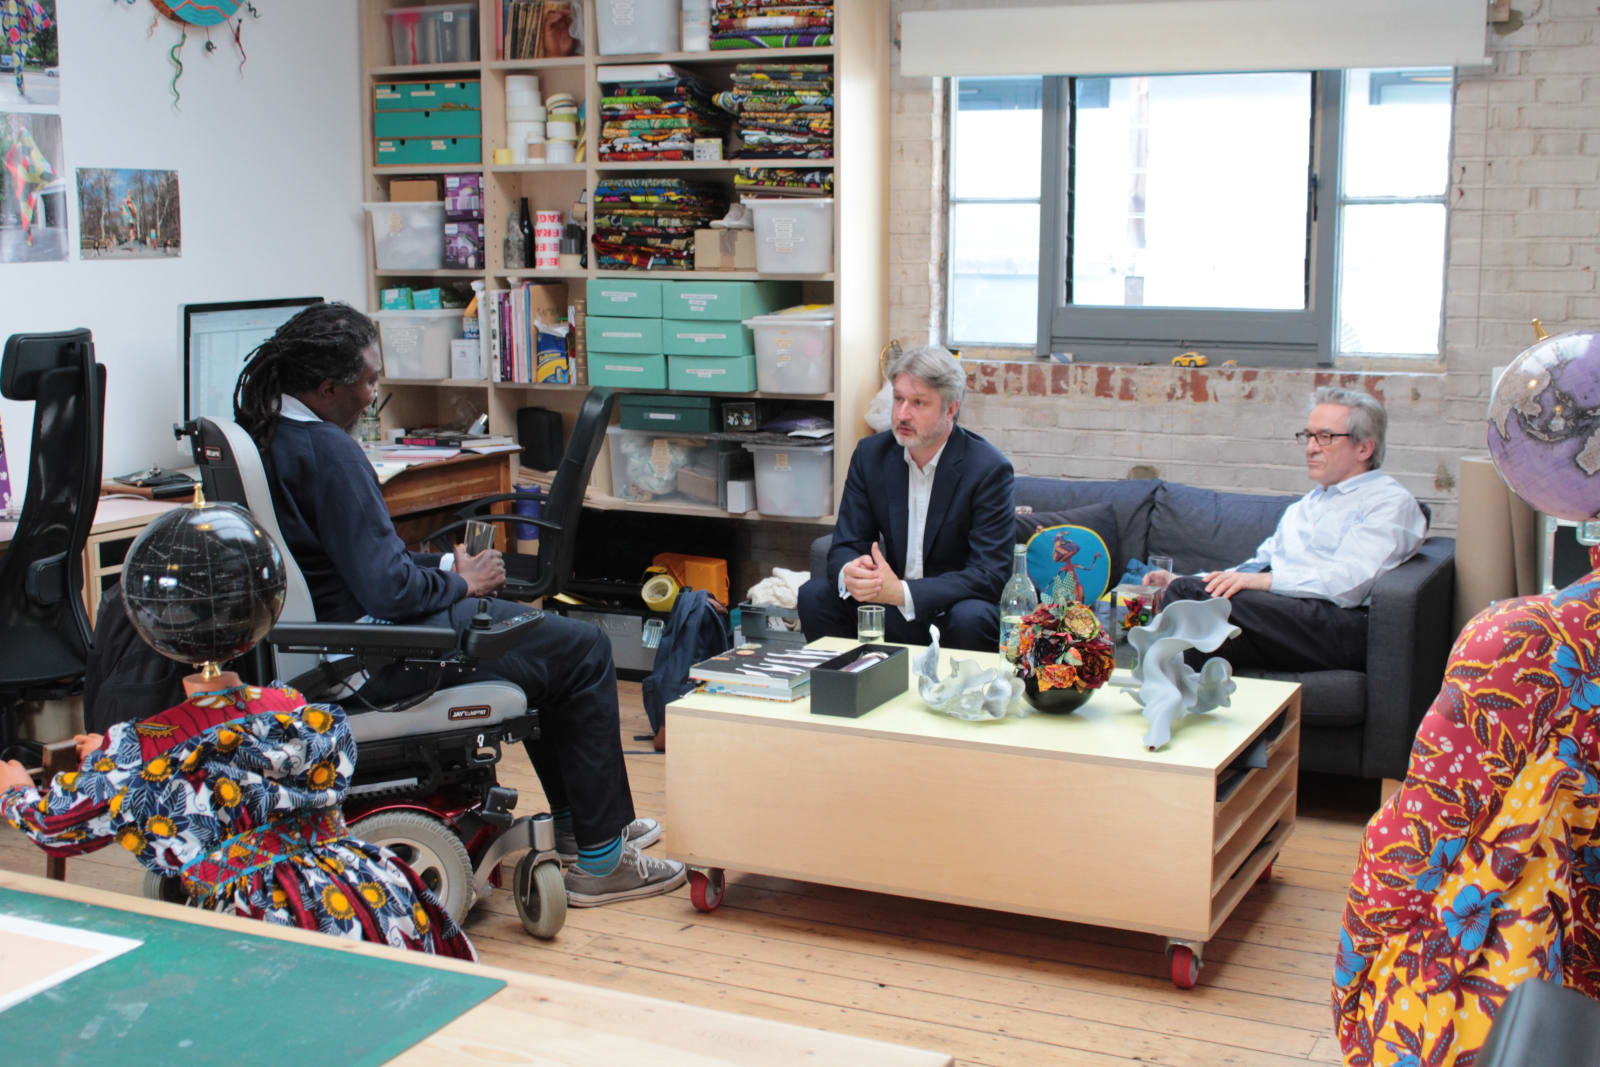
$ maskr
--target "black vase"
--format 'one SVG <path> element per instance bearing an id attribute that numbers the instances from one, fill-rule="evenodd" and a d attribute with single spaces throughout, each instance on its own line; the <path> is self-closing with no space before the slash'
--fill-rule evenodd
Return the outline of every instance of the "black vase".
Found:
<path id="1" fill-rule="evenodd" d="M 1037 711 L 1063 714 L 1070 713 L 1089 701 L 1094 693 L 1094 689 L 1058 688 L 1039 690 L 1036 676 L 1025 679 L 1024 699 Z"/>

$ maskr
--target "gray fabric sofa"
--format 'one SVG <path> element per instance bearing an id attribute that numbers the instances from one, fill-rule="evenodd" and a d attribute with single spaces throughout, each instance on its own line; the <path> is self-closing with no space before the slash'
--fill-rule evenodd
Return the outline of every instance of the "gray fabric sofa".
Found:
<path id="1" fill-rule="evenodd" d="M 1367 671 L 1240 672 L 1262 677 L 1298 682 L 1303 686 L 1301 764 L 1304 769 L 1368 778 L 1404 778 L 1417 725 L 1437 693 L 1453 639 L 1454 539 L 1429 536 L 1416 556 L 1380 579 L 1371 594 Z M 1276 526 L 1281 513 L 1298 497 L 1215 492 L 1157 480 L 1081 481 L 1024 476 L 1016 478 L 1015 501 L 1038 512 L 1063 511 L 1109 503 L 1117 519 L 1116 566 L 1154 554 L 1172 556 L 1182 573 L 1224 568 L 1247 559 Z M 829 535 L 816 540 L 811 550 L 812 574 L 824 574 Z"/>

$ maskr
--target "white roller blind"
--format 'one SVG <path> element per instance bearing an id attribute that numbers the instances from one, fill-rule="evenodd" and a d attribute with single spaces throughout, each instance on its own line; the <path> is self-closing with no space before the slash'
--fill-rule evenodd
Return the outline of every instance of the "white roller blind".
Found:
<path id="1" fill-rule="evenodd" d="M 906 12 L 901 17 L 901 74 L 936 76 L 1036 74 L 1098 75 L 1483 65 L 1488 62 L 1485 52 L 1487 12 L 1484 0 L 1161 0 L 1142 2 Z"/>

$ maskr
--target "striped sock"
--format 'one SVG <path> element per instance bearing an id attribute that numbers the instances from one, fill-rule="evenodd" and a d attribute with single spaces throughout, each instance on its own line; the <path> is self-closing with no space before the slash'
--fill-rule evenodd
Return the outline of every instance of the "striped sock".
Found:
<path id="1" fill-rule="evenodd" d="M 578 860 L 576 866 L 586 873 L 597 876 L 603 876 L 615 870 L 620 860 L 623 842 L 620 834 L 601 845 L 580 847 Z"/>
<path id="2" fill-rule="evenodd" d="M 574 833 L 573 811 L 569 808 L 552 808 L 551 813 L 555 831 L 558 835 L 570 835 Z"/>

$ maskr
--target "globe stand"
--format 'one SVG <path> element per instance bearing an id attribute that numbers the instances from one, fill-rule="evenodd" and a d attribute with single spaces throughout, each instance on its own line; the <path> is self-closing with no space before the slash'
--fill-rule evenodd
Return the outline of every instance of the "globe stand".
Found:
<path id="1" fill-rule="evenodd" d="M 185 676 L 182 681 L 186 696 L 192 697 L 198 694 L 239 687 L 244 683 L 236 672 L 222 670 L 214 660 L 201 663 L 199 672 Z"/>

